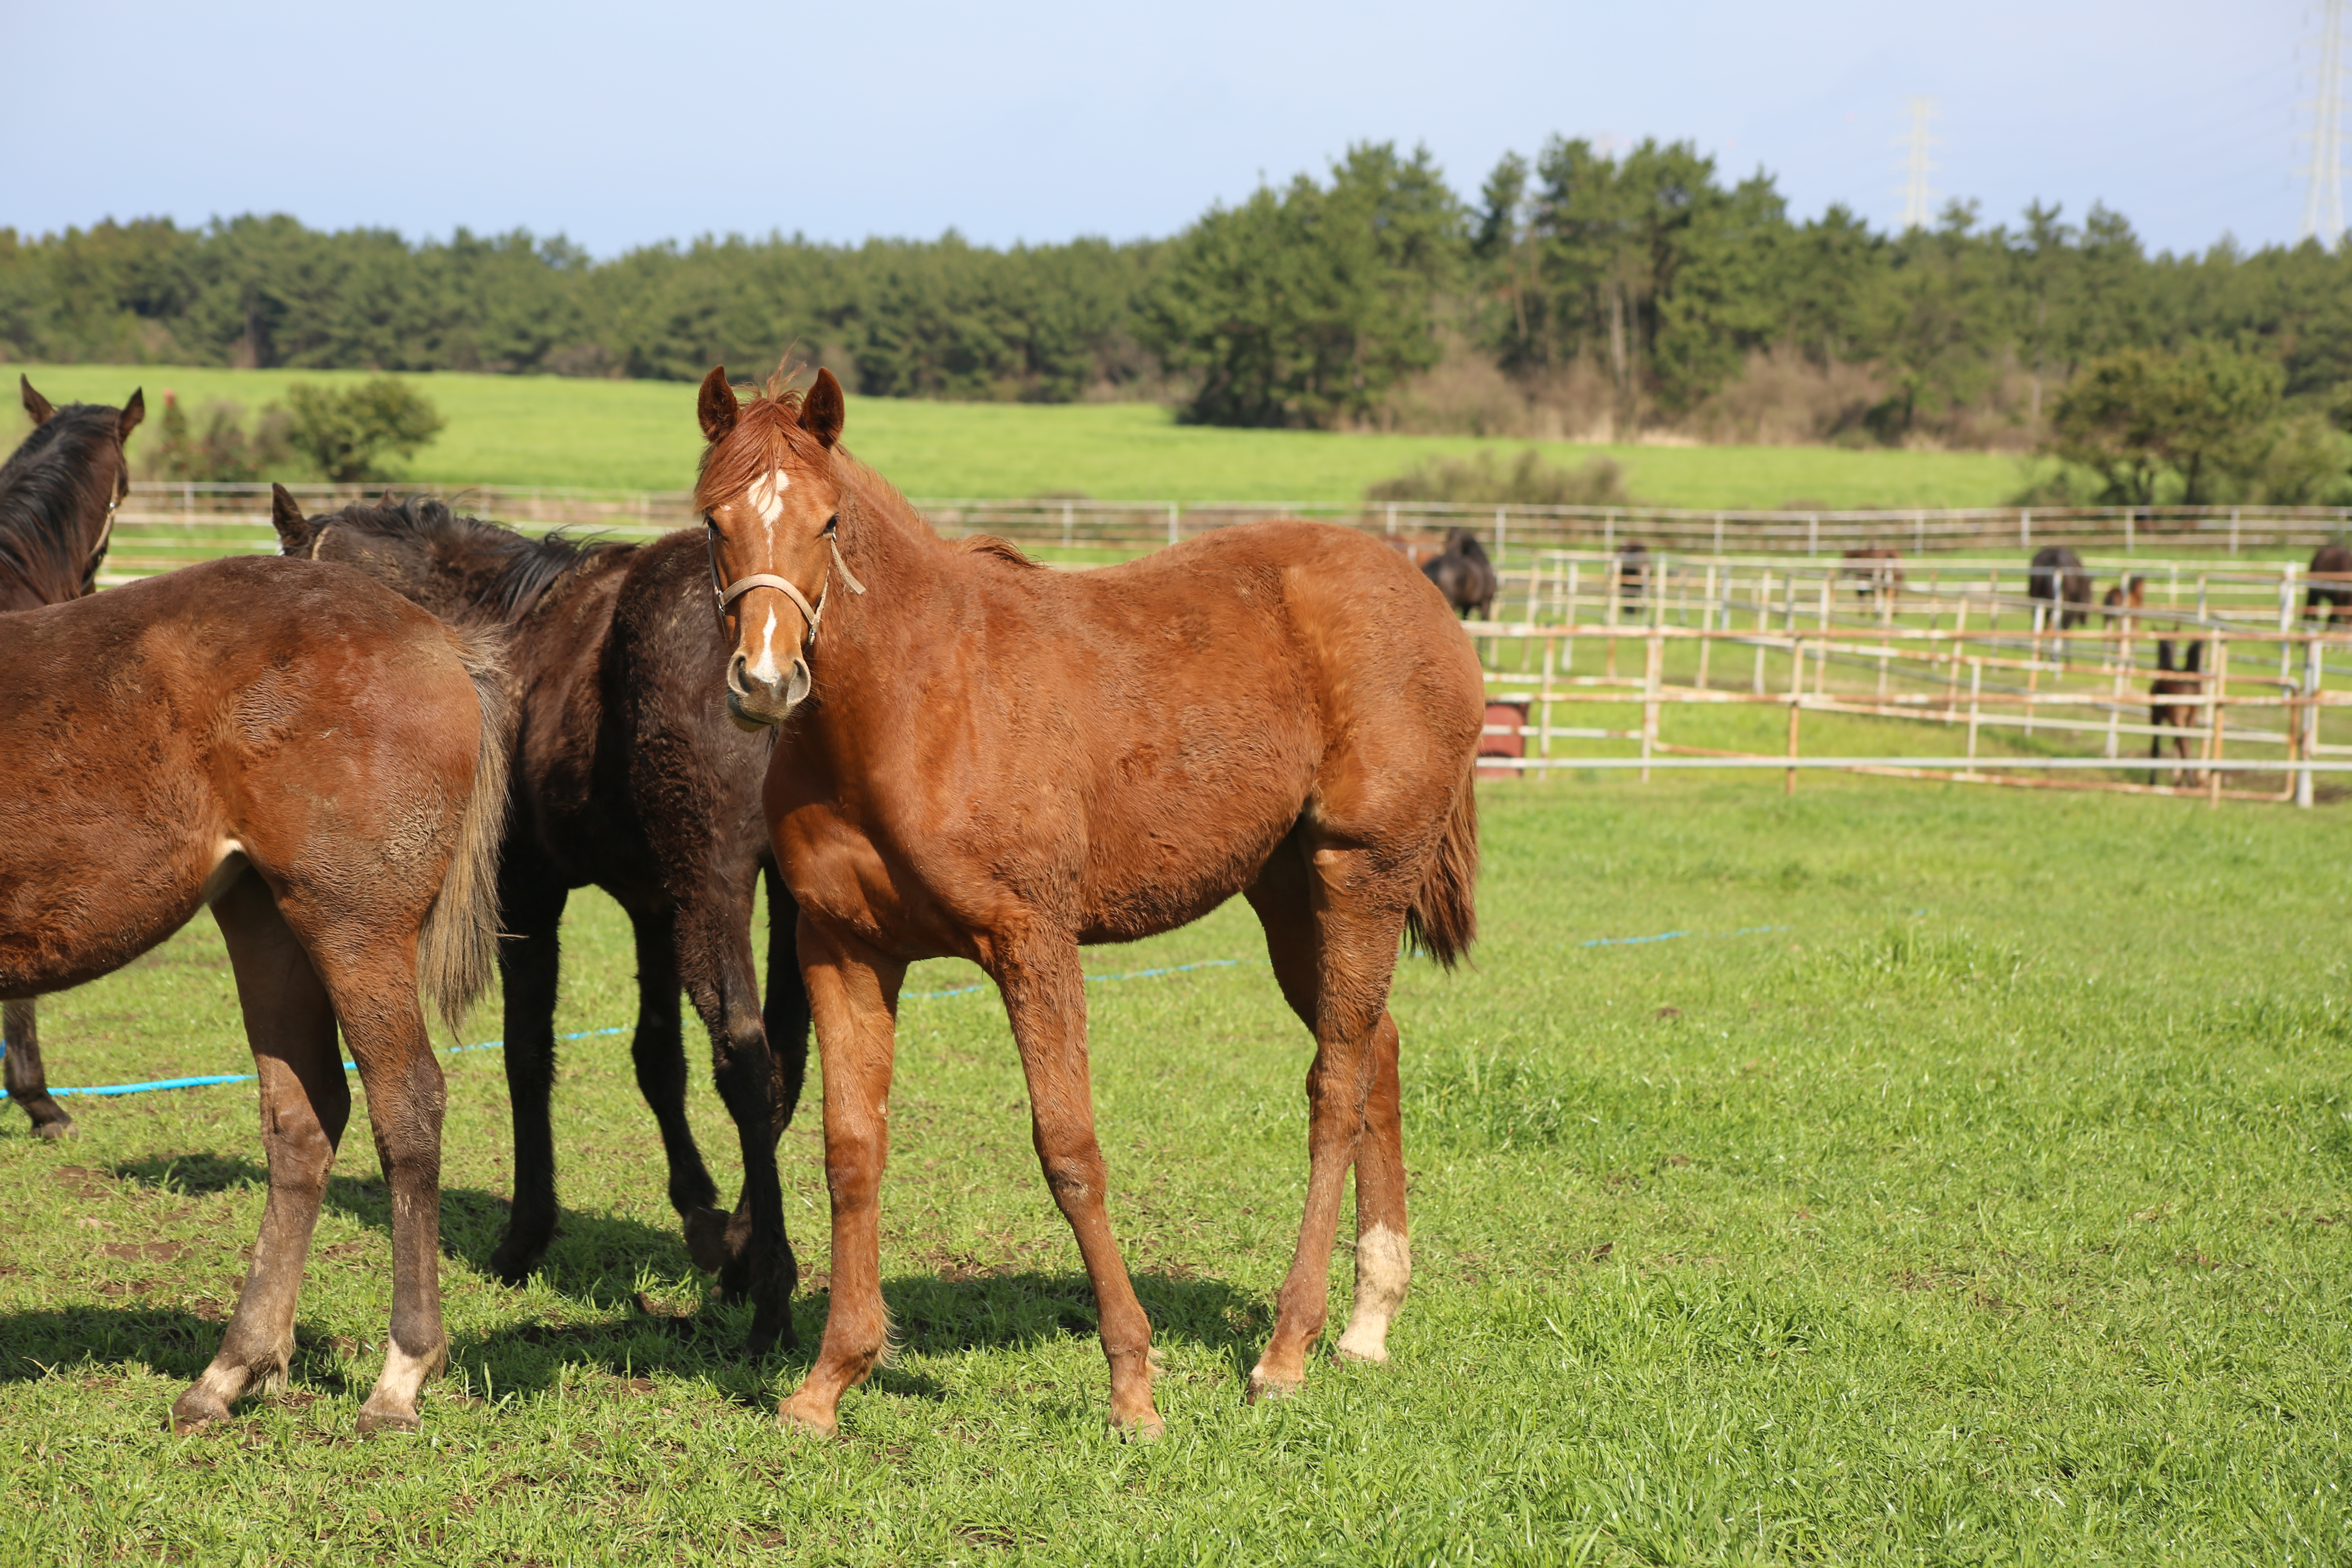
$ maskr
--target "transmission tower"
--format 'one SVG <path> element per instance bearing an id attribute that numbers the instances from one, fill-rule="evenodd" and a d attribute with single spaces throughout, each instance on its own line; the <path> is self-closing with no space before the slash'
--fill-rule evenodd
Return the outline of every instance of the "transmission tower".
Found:
<path id="1" fill-rule="evenodd" d="M 2322 24 L 2312 110 L 2312 158 L 2305 170 L 2308 182 L 2299 238 L 2316 238 L 2330 250 L 2336 247 L 2346 230 L 2343 194 L 2343 29 L 2345 0 L 2318 0 Z"/>
<path id="2" fill-rule="evenodd" d="M 1937 100 L 1925 97 L 1909 98 L 1910 132 L 1897 142 L 1906 149 L 1906 179 L 1899 191 L 1904 202 L 1897 232 L 1927 226 L 1931 217 L 1934 195 L 1929 185 L 1929 175 L 1937 166 L 1930 159 L 1930 149 L 1941 142 L 1930 134 L 1930 123 L 1937 112 Z M 2325 0 L 2328 5 L 2340 6 L 2342 0 Z"/>

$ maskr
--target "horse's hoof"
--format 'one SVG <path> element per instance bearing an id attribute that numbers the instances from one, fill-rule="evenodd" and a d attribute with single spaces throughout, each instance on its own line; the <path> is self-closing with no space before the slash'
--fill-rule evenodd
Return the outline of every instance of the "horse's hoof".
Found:
<path id="1" fill-rule="evenodd" d="M 520 1287 L 525 1284 L 543 1256 L 544 1246 L 527 1249 L 509 1238 L 501 1241 L 491 1254 L 488 1261 L 491 1272 L 508 1286 Z"/>
<path id="2" fill-rule="evenodd" d="M 818 1407 L 815 1404 L 795 1396 L 780 1402 L 776 1418 L 778 1427 L 788 1432 L 799 1432 L 835 1439 L 840 1436 L 837 1418 L 834 1411 Z"/>
<path id="3" fill-rule="evenodd" d="M 57 1120 L 47 1121 L 37 1121 L 32 1128 L 37 1137 L 48 1141 L 58 1141 L 75 1135 L 77 1129 L 71 1118 L 61 1113 Z"/>
<path id="4" fill-rule="evenodd" d="M 1260 1367 L 1250 1373 L 1244 1403 L 1255 1405 L 1264 1400 L 1287 1397 L 1298 1392 L 1304 1384 L 1304 1376 L 1285 1376 L 1273 1373 Z"/>
<path id="5" fill-rule="evenodd" d="M 230 1414 L 226 1404 L 200 1386 L 187 1391 L 173 1405 L 170 1415 L 170 1429 L 175 1436 L 187 1436 L 228 1420 Z"/>
<path id="6" fill-rule="evenodd" d="M 1114 1416 L 1109 1424 L 1112 1436 L 1126 1441 L 1143 1443 L 1156 1442 L 1165 1436 L 1166 1425 L 1156 1410 L 1148 1409 L 1140 1415 L 1125 1421 Z"/>
<path id="7" fill-rule="evenodd" d="M 684 1237 L 690 1257 L 698 1269 L 713 1274 L 719 1274 L 739 1258 L 741 1248 L 729 1246 L 727 1232 L 730 1216 L 709 1207 L 698 1207 L 688 1211 L 683 1216 Z"/>
<path id="8" fill-rule="evenodd" d="M 388 1405 L 379 1406 L 372 1402 L 363 1406 L 358 1416 L 356 1429 L 359 1436 L 367 1436 L 389 1433 L 413 1434 L 421 1430 L 421 1418 L 414 1409 Z"/>
<path id="9" fill-rule="evenodd" d="M 1334 1350 L 1333 1358 L 1336 1363 L 1346 1364 L 1386 1365 L 1390 1358 L 1385 1347 L 1365 1348 L 1351 1347 L 1344 1341 Z"/>

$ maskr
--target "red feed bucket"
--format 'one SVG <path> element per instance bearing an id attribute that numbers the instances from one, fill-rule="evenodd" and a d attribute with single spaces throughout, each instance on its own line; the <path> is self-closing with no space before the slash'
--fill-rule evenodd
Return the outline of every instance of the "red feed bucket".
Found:
<path id="1" fill-rule="evenodd" d="M 1483 758 L 1523 758 L 1527 753 L 1523 729 L 1527 722 L 1531 704 L 1530 700 L 1489 700 L 1486 706 L 1485 728 L 1478 743 L 1477 755 L 1482 761 L 1475 773 L 1481 777 L 1509 777 L 1517 775 L 1523 771 L 1515 767 L 1485 765 Z"/>

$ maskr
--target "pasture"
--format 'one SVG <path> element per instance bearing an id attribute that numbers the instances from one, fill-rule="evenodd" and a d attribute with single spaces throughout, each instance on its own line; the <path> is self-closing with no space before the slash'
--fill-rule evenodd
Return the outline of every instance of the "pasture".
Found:
<path id="1" fill-rule="evenodd" d="M 1089 985 L 1097 1101 L 1117 1223 L 1164 1360 L 1161 1443 L 1115 1443 L 1085 1275 L 1030 1154 L 1021 1079 L 995 996 L 960 964 L 920 965 L 903 1009 L 882 1259 L 899 1352 L 842 1410 L 845 1442 L 781 1434 L 769 1414 L 808 1352 L 739 1360 L 747 1310 L 707 1302 L 678 1239 L 622 1037 L 570 1042 L 556 1092 L 563 1223 L 543 1275 L 515 1291 L 485 1270 L 508 1182 L 505 1089 L 495 1051 L 452 1055 L 444 1227 L 452 1367 L 415 1439 L 354 1440 L 354 1411 L 383 1354 L 388 1199 L 355 1121 L 314 1247 L 291 1394 L 192 1440 L 163 1432 L 168 1403 L 212 1353 L 264 1195 L 249 1084 L 73 1103 L 81 1137 L 37 1144 L 12 1109 L 0 1133 L 0 1556 L 12 1561 L 1125 1563 L 2346 1561 L 2352 1338 L 2352 974 L 2337 815 L 1813 779 L 1785 799 L 1775 777 L 1485 785 L 1484 937 L 1468 971 L 1405 963 L 1397 990 L 1417 1271 L 1384 1368 L 1318 1365 L 1299 1397 L 1249 1408 L 1239 1398 L 1294 1237 L 1304 1176 L 1306 1037 L 1278 1001 L 1245 907 L 1088 962 Z M 44 1005 L 53 1079 L 78 1085 L 247 1069 L 228 971 L 203 921 L 126 972 Z M 562 1030 L 625 1026 L 633 988 L 626 926 L 601 895 L 579 895 L 569 921 Z M 816 1085 L 784 1144 L 787 1204 L 805 1270 L 799 1331 L 812 1347 L 826 1300 Z M 696 1127 L 730 1193 L 732 1137 L 698 1068 Z"/>
<path id="2" fill-rule="evenodd" d="M 1076 492 L 1098 500 L 1256 500 L 1340 505 L 1360 500 L 1366 487 L 1437 456 L 1463 456 L 1489 446 L 1512 454 L 1528 442 L 1450 437 L 1221 429 L 1181 426 L 1160 405 L 972 404 L 852 397 L 848 426 L 856 451 L 914 498 L 1006 498 Z M 408 377 L 448 419 L 447 428 L 415 458 L 404 478 L 432 483 L 668 489 L 689 487 L 700 447 L 690 384 L 430 373 Z M 2000 454 L 1793 447 L 1599 447 L 1540 442 L 1547 461 L 1571 467 L 1602 455 L 1621 464 L 1630 493 L 1648 504 L 1697 508 L 1770 508 L 1791 502 L 1822 508 L 1995 506 L 2020 489 L 2029 475 L 2019 458 Z M 142 366 L 16 366 L 52 398 L 116 402 L 142 384 L 157 416 L 166 388 L 193 410 L 211 398 L 236 401 L 251 416 L 296 380 L 345 385 L 364 373 Z M 134 462 L 153 438 L 152 422 L 130 446 Z M 732 365 L 739 376 L 769 368 Z"/>

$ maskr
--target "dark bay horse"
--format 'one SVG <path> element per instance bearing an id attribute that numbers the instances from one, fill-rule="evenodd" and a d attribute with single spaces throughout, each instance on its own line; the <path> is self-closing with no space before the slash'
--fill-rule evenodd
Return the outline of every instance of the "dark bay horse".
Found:
<path id="1" fill-rule="evenodd" d="M 2103 629 L 2112 629 L 2118 618 L 2124 621 L 2127 630 L 2136 624 L 2136 617 L 2130 613 L 2142 609 L 2145 605 L 2145 577 L 2136 574 L 2126 574 L 2103 596 Z"/>
<path id="2" fill-rule="evenodd" d="M 2313 556 L 2308 570 L 2314 579 L 2308 585 L 2304 613 L 2306 619 L 2316 613 L 2325 624 L 2352 618 L 2352 547 L 2341 542 L 2324 545 Z"/>
<path id="3" fill-rule="evenodd" d="M 2166 700 L 2172 698 L 2201 697 L 2205 686 L 2200 670 L 2203 640 L 2189 641 L 2181 662 L 2176 670 L 2172 641 L 2160 637 L 2157 644 L 2157 675 L 2152 679 L 2150 723 L 2161 731 L 2168 729 L 2178 762 L 2184 764 L 2191 760 L 2191 747 L 2199 742 L 2198 730 L 2209 721 L 2206 708 Z M 2198 773 L 2177 766 L 2172 770 L 2175 783 L 2201 783 Z M 2150 761 L 2160 759 L 2167 736 L 2161 732 L 2150 736 Z M 2157 783 L 2157 770 L 2150 769 L 2149 784 Z"/>
<path id="4" fill-rule="evenodd" d="M 730 723 L 721 682 L 728 649 L 709 604 L 707 548 L 698 532 L 678 532 L 642 546 L 532 540 L 424 499 L 353 507 L 307 521 L 291 494 L 277 488 L 272 516 L 286 554 L 349 563 L 450 622 L 503 627 L 519 705 L 506 837 L 500 858 L 506 1062 L 516 1141 L 515 1202 L 492 1268 L 516 1284 L 541 1259 L 558 1219 L 551 1116 L 561 918 L 572 888 L 601 886 L 628 912 L 635 937 L 639 1000 L 632 1057 L 668 1159 L 668 1191 L 696 1263 L 754 1302 L 753 1352 L 794 1340 L 789 1303 L 798 1273 L 784 1226 L 774 1151 L 798 1103 L 807 1053 L 807 1006 L 792 943 L 797 915 L 771 867 L 767 1003 L 764 1019 L 751 937 L 753 892 L 769 853 L 759 798 L 772 742 Z M 724 1215 L 685 1113 L 687 1077 L 678 1001 L 682 984 L 709 1033 L 717 1087 L 739 1130 L 746 1178 L 736 1216 Z"/>
<path id="5" fill-rule="evenodd" d="M 1845 568 L 1845 574 L 1856 584 L 1855 592 L 1860 598 L 1879 601 L 1900 596 L 1905 582 L 1900 552 L 1893 547 L 1851 547 L 1843 551 L 1843 559 L 1855 563 Z"/>
<path id="6" fill-rule="evenodd" d="M 1487 618 L 1500 582 L 1496 570 L 1475 534 L 1468 529 L 1450 529 L 1444 552 L 1421 563 L 1421 571 L 1461 616 L 1467 618 L 1474 611 L 1479 619 Z"/>
<path id="7" fill-rule="evenodd" d="M 1326 1321 L 1329 1259 L 1348 1169 L 1358 1180 L 1355 1303 L 1339 1352 L 1378 1362 L 1410 1276 L 1395 1026 L 1385 1004 L 1402 942 L 1411 940 L 1450 966 L 1472 943 L 1477 847 L 1472 774 L 1485 710 L 1480 668 L 1441 595 L 1379 540 L 1346 528 L 1293 521 L 1231 526 L 1121 565 L 1071 574 L 1038 568 L 1002 540 L 942 541 L 891 488 L 839 448 L 845 402 L 830 372 L 800 396 L 776 382 L 747 406 L 714 369 L 698 407 L 708 443 L 698 483 L 717 596 L 734 647 L 726 670 L 730 712 L 778 734 L 764 804 L 778 860 L 800 906 L 799 951 L 822 1055 L 833 1291 L 821 1353 L 779 1420 L 830 1432 L 842 1394 L 866 1375 L 886 1346 L 877 1232 L 898 991 L 910 961 L 951 954 L 978 963 L 1000 987 L 1029 1089 L 1034 1145 L 1054 1198 L 1072 1227 L 1096 1294 L 1117 1430 L 1156 1434 L 1148 1323 L 1106 1216 L 1107 1172 L 1093 1124 L 1080 944 L 1132 940 L 1185 924 L 1242 892 L 1260 917 L 1283 996 L 1311 1030 L 1307 1200 L 1272 1337 L 1249 1380 L 1252 1397 L 1296 1388 Z"/>
<path id="8" fill-rule="evenodd" d="M 356 1063 L 392 1203 L 394 1289 L 386 1363 L 358 1419 L 361 1431 L 416 1427 L 415 1395 L 446 1358 L 437 1279 L 442 1074 L 427 1036 L 419 989 L 452 1024 L 491 977 L 496 929 L 495 858 L 505 800 L 506 700 L 492 648 L 343 567 L 242 557 L 208 563 L 61 605 L 0 616 L 0 733 L 9 737 L 9 767 L 0 785 L 0 998 L 18 999 L 85 983 L 130 963 L 209 905 L 226 942 L 256 1067 L 269 1188 L 251 1264 L 218 1355 L 172 1408 L 176 1430 L 220 1420 L 247 1390 L 276 1391 L 286 1381 L 303 1266 L 351 1100 L 337 1031 Z"/>
<path id="9" fill-rule="evenodd" d="M 2094 583 L 2077 553 L 2069 547 L 2053 545 L 2037 550 L 2029 563 L 2028 597 L 2049 605 L 2044 625 L 2048 630 L 2069 631 L 2088 623 Z"/>
<path id="10" fill-rule="evenodd" d="M 114 514 L 130 489 L 124 442 L 143 418 L 143 391 L 137 388 L 121 408 L 78 403 L 57 408 L 20 374 L 21 401 L 36 427 L 0 469 L 0 614 L 61 603 L 91 593 L 110 540 Z M 9 1097 L 27 1112 L 37 1135 L 54 1139 L 69 1132 L 73 1121 L 48 1092 L 38 1037 L 37 1002 L 28 997 L 0 1005 L 0 1072 Z"/>

